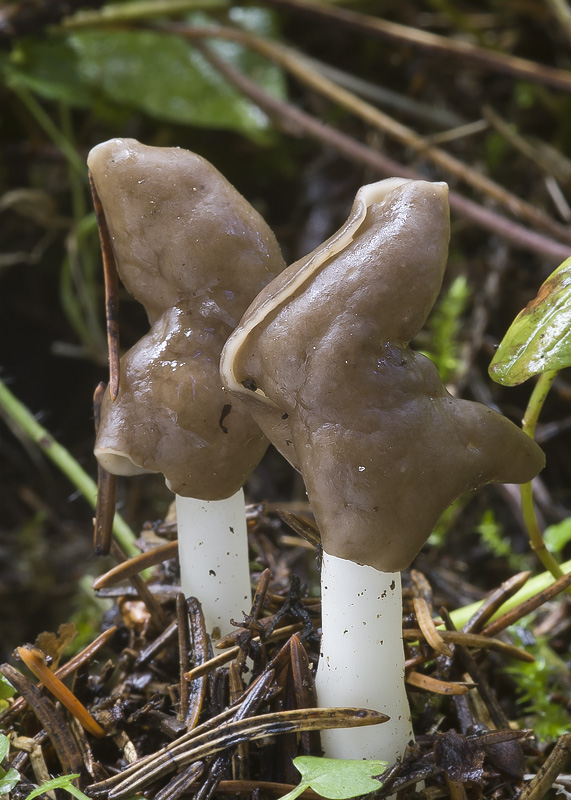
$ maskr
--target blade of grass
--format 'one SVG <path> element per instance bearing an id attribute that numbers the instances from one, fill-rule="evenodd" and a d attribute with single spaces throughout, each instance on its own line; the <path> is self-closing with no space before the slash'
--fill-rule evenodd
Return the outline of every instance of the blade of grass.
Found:
<path id="1" fill-rule="evenodd" d="M 0 411 L 8 421 L 14 423 L 21 432 L 39 447 L 69 480 L 94 509 L 96 504 L 97 490 L 96 484 L 73 457 L 44 427 L 40 425 L 25 405 L 9 390 L 4 382 L 0 378 Z M 141 553 L 135 544 L 135 535 L 128 525 L 119 515 L 115 515 L 113 530 L 117 541 L 129 556 L 136 556 Z"/>

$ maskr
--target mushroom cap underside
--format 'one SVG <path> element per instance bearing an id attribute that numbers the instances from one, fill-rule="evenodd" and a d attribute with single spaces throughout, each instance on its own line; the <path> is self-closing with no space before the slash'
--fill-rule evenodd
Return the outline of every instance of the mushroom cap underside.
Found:
<path id="1" fill-rule="evenodd" d="M 178 494 L 208 500 L 224 499 L 234 494 L 243 484 L 266 450 L 268 442 L 257 425 L 241 404 L 222 391 L 218 373 L 218 364 L 221 347 L 229 331 L 224 325 L 214 322 L 207 330 L 193 327 L 193 314 L 178 306 L 161 315 L 149 333 L 121 358 L 120 393 L 113 402 L 107 392 L 101 408 L 101 420 L 94 451 L 102 467 L 115 474 L 138 474 L 142 472 L 162 472 L 171 490 Z"/>
<path id="2" fill-rule="evenodd" d="M 348 414 L 334 424 L 309 412 L 294 423 L 293 443 L 326 552 L 388 572 L 401 570 L 408 567 L 429 536 L 445 509 L 460 495 L 492 482 L 520 483 L 530 481 L 544 466 L 544 455 L 538 445 L 509 420 L 481 404 L 456 399 L 448 395 L 433 397 L 419 395 L 394 414 L 377 411 L 377 426 L 365 432 L 361 423 L 356 431 Z M 371 411 L 367 416 L 370 425 L 373 415 Z"/>

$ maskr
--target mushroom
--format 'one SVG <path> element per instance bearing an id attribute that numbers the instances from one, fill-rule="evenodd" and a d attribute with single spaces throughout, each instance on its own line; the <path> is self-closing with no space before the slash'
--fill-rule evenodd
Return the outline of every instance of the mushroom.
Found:
<path id="1" fill-rule="evenodd" d="M 246 410 L 222 392 L 218 370 L 221 348 L 249 302 L 284 266 L 277 241 L 261 217 L 212 165 L 197 155 L 180 149 L 148 147 L 132 139 L 115 139 L 96 146 L 89 155 L 88 163 L 111 237 L 119 275 L 128 292 L 146 308 L 151 330 L 121 358 L 119 392 L 115 401 L 106 393 L 94 452 L 101 466 L 113 474 L 128 475 L 160 471 L 176 496 L 182 588 L 186 595 L 196 595 L 201 601 L 209 632 L 215 636 L 229 631 L 230 619 L 249 609 L 251 601 L 244 502 L 242 485 L 265 451 L 268 441 Z"/>
<path id="2" fill-rule="evenodd" d="M 258 295 L 225 345 L 221 360 L 221 375 L 229 395 L 240 398 L 272 442 L 302 474 L 323 542 L 322 591 L 322 641 L 316 681 L 320 706 L 364 706 L 387 714 L 392 718 L 372 733 L 364 729 L 325 731 L 322 740 L 327 757 L 381 758 L 390 762 L 402 757 L 413 732 L 405 690 L 400 572 L 412 562 L 444 510 L 458 495 L 490 482 L 525 482 L 543 468 L 543 452 L 511 422 L 483 405 L 454 398 L 446 391 L 432 362 L 408 347 L 423 325 L 441 288 L 450 233 L 447 184 L 393 178 L 360 188 L 346 224 L 314 252 L 287 268 Z"/>

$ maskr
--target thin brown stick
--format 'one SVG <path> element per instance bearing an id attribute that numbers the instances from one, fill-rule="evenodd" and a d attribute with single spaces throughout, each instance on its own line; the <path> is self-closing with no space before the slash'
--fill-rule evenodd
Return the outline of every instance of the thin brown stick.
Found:
<path id="1" fill-rule="evenodd" d="M 496 726 L 500 728 L 509 728 L 509 722 L 495 694 L 492 690 L 484 674 L 466 647 L 461 645 L 456 648 L 457 656 L 473 681 L 482 700 L 486 706 L 491 718 Z M 442 609 L 442 616 L 448 630 L 455 630 L 454 625 L 446 609 Z"/>
<path id="2" fill-rule="evenodd" d="M 471 648 L 492 650 L 503 654 L 511 658 L 530 663 L 536 660 L 531 654 L 524 650 L 501 640 L 486 636 L 449 630 L 450 631 L 438 631 L 444 641 Z M 420 638 L 425 634 L 422 629 L 406 628 L 402 631 L 404 640 L 415 640 Z"/>
<path id="3" fill-rule="evenodd" d="M 206 674 L 214 669 L 227 663 L 232 660 L 240 653 L 240 646 L 233 646 L 225 649 L 221 653 L 189 671 L 185 676 L 186 680 L 193 680 Z M 300 631 L 303 627 L 303 623 L 297 623 L 275 629 L 264 641 L 271 641 L 289 636 Z M 252 641 L 260 641 L 260 637 L 254 637 Z"/>
<path id="4" fill-rule="evenodd" d="M 111 399 L 115 401 L 119 392 L 120 373 L 119 360 L 119 335 L 118 314 L 119 298 L 117 265 L 105 217 L 105 213 L 96 189 L 91 172 L 89 172 L 89 180 L 98 227 L 102 254 L 105 289 L 105 300 L 107 327 L 107 335 L 109 359 L 109 390 Z"/>
<path id="5" fill-rule="evenodd" d="M 216 758 L 210 769 L 210 774 L 203 785 L 195 796 L 195 800 L 209 800 L 223 776 L 236 749 L 247 747 L 248 742 L 242 742 L 233 747 L 227 748 Z M 275 677 L 273 672 L 268 674 L 266 680 L 257 687 L 257 691 L 251 693 L 241 705 L 234 717 L 234 722 L 253 717 L 267 697 Z"/>
<path id="6" fill-rule="evenodd" d="M 161 789 L 154 795 L 154 800 L 175 800 L 190 789 L 204 773 L 204 762 L 200 761 L 192 764 L 173 778 Z"/>
<path id="7" fill-rule="evenodd" d="M 177 716 L 180 722 L 185 722 L 188 715 L 189 705 L 189 684 L 183 677 L 190 667 L 190 655 L 191 641 L 186 600 L 183 593 L 179 593 L 176 598 L 176 613 L 178 637 L 179 665 L 179 708 Z"/>
<path id="8" fill-rule="evenodd" d="M 488 71 L 499 72 L 546 85 L 565 91 L 571 91 L 571 75 L 567 71 L 540 64 L 497 51 L 487 50 L 461 39 L 452 39 L 425 31 L 356 12 L 349 9 L 318 3 L 311 0 L 265 0 L 266 4 L 320 17 L 333 21 L 344 27 L 351 27 L 362 32 L 379 36 L 383 38 L 413 46 L 467 63 L 471 63 Z"/>
<path id="9" fill-rule="evenodd" d="M 552 787 L 558 775 L 564 770 L 566 765 L 571 757 L 571 733 L 567 733 L 561 737 L 547 759 L 540 768 L 538 772 L 517 797 L 517 800 L 541 800 L 546 797 L 547 793 Z"/>
<path id="10" fill-rule="evenodd" d="M 169 623 L 168 619 L 163 609 L 158 601 L 154 596 L 143 579 L 139 574 L 133 574 L 129 577 L 129 581 L 137 593 L 138 597 L 146 606 L 150 616 L 156 627 L 160 630 L 164 629 Z M 110 551 L 114 558 L 119 562 L 128 560 L 125 553 L 117 541 L 113 539 L 111 543 Z"/>
<path id="11" fill-rule="evenodd" d="M 195 597 L 187 598 L 187 608 L 190 624 L 190 630 L 193 646 L 193 655 L 195 666 L 199 667 L 208 660 L 208 641 L 204 616 L 200 603 Z M 192 731 L 197 726 L 199 717 L 206 697 L 207 681 L 206 674 L 194 680 L 190 686 L 188 712 L 185 721 L 188 731 Z M 181 674 L 180 680 L 188 683 L 187 672 Z"/>
<path id="12" fill-rule="evenodd" d="M 432 614 L 432 592 L 429 584 L 424 575 L 417 570 L 411 569 L 411 575 L 413 594 L 413 606 L 418 623 L 424 637 L 429 645 L 438 653 L 447 657 L 452 656 L 452 651 L 449 645 L 445 643 L 440 633 L 437 629 Z"/>
<path id="13" fill-rule="evenodd" d="M 113 523 L 115 515 L 117 491 L 117 477 L 107 472 L 102 466 L 98 464 L 97 499 L 94 523 L 94 551 L 96 555 L 107 555 L 110 550 L 113 533 Z M 99 428 L 102 402 L 107 386 L 101 381 L 94 392 L 93 403 L 95 427 L 96 435 Z"/>
<path id="14" fill-rule="evenodd" d="M 199 43 L 197 47 L 213 65 L 234 85 L 277 122 L 283 131 L 296 136 L 308 135 L 332 147 L 349 159 L 367 166 L 384 177 L 397 176 L 414 179 L 424 179 L 419 173 L 377 152 L 288 103 L 279 100 L 263 90 L 258 85 Z M 454 192 L 449 193 L 451 209 L 480 227 L 500 235 L 518 247 L 536 252 L 545 258 L 551 258 L 558 264 L 570 255 L 570 247 L 534 232 L 483 207 Z"/>
<path id="15" fill-rule="evenodd" d="M 519 589 L 523 587 L 531 575 L 531 571 L 525 571 L 517 574 L 501 584 L 498 588 L 489 594 L 484 600 L 482 604 L 461 630 L 465 633 L 475 633 L 485 625 L 485 624 L 504 603 L 507 599 L 515 594 Z"/>
<path id="16" fill-rule="evenodd" d="M 190 39 L 211 37 L 237 40 L 249 47 L 256 50 L 286 69 L 303 83 L 351 112 L 369 124 L 430 160 L 450 174 L 465 182 L 528 223 L 537 226 L 571 246 L 571 232 L 568 227 L 559 223 L 535 207 L 521 199 L 481 173 L 443 150 L 431 144 L 421 136 L 389 115 L 339 85 L 314 68 L 311 61 L 293 49 L 243 31 L 220 26 L 200 28 L 176 24 L 170 24 L 161 28 Z"/>
<path id="17" fill-rule="evenodd" d="M 295 788 L 292 784 L 278 783 L 267 781 L 235 780 L 228 780 L 220 782 L 215 793 L 233 794 L 232 795 L 246 794 L 251 795 L 256 789 L 264 794 L 270 794 L 277 797 L 281 797 Z M 322 800 L 322 796 L 310 789 L 307 789 L 297 796 L 302 800 Z"/>
<path id="18" fill-rule="evenodd" d="M 317 697 L 310 662 L 305 647 L 297 635 L 293 635 L 290 640 L 291 648 L 291 668 L 295 701 L 298 708 L 308 708 L 317 706 Z M 319 740 L 315 732 L 303 732 L 300 737 L 301 746 L 305 755 L 310 755 L 314 752 L 319 752 Z"/>
<path id="19" fill-rule="evenodd" d="M 178 620 L 176 617 L 167 627 L 162 629 L 158 637 L 156 638 L 139 651 L 139 654 L 135 662 L 136 666 L 140 667 L 146 664 L 167 647 L 177 634 L 178 624 Z"/>
<path id="20" fill-rule="evenodd" d="M 253 619 L 258 620 L 262 611 L 269 586 L 271 578 L 271 572 L 269 569 L 265 569 L 261 574 L 255 591 L 249 616 Z"/>
<path id="21" fill-rule="evenodd" d="M 488 625 L 481 633 L 486 636 L 494 636 L 544 604 L 566 590 L 571 584 L 571 573 L 567 573 L 545 589 L 533 596 L 528 600 L 517 606 Z"/>
<path id="22" fill-rule="evenodd" d="M 99 576 L 93 583 L 93 589 L 98 590 L 110 587 L 139 574 L 146 569 L 154 566 L 166 560 L 176 557 L 178 553 L 178 541 L 173 541 L 153 548 L 139 555 L 121 562 L 105 573 Z"/>
<path id="23" fill-rule="evenodd" d="M 49 698 L 42 695 L 39 689 L 35 686 L 21 673 L 10 665 L 3 663 L 0 667 L 0 672 L 25 699 L 47 734 L 65 772 L 75 773 L 80 771 L 82 764 L 82 757 L 63 715 Z"/>
<path id="24" fill-rule="evenodd" d="M 411 671 L 406 676 L 406 683 L 416 688 L 437 694 L 444 695 L 462 695 L 467 693 L 472 686 L 463 683 L 443 681 L 437 679 L 430 676 Z"/>
<path id="25" fill-rule="evenodd" d="M 249 776 L 249 747 L 248 743 L 241 743 L 237 748 L 232 758 L 232 776 L 234 780 L 246 780 Z M 229 699 L 230 705 L 236 703 L 244 691 L 244 684 L 241 676 L 241 672 L 236 662 L 231 662 L 229 669 Z"/>

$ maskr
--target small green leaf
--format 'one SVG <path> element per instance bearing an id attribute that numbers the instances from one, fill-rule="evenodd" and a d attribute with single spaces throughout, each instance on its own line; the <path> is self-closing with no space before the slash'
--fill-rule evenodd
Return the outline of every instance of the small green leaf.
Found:
<path id="1" fill-rule="evenodd" d="M 551 551 L 557 555 L 560 555 L 564 548 L 571 540 L 571 516 L 556 524 L 551 525 L 546 528 L 543 535 L 544 540 Z"/>
<path id="2" fill-rule="evenodd" d="M 10 742 L 7 736 L 0 734 L 0 762 L 4 760 L 7 756 L 9 752 Z"/>
<path id="3" fill-rule="evenodd" d="M 0 776 L 0 796 L 10 793 L 16 786 L 20 780 L 20 775 L 16 769 L 10 768 L 9 770 Z M 4 772 L 2 769 L 0 772 Z"/>
<path id="4" fill-rule="evenodd" d="M 54 789 L 63 789 L 67 791 L 79 800 L 90 800 L 87 796 L 73 785 L 72 781 L 80 777 L 79 774 L 70 774 L 57 777 L 43 783 L 27 795 L 26 800 L 30 800 Z"/>
<path id="5" fill-rule="evenodd" d="M 490 365 L 489 371 L 491 376 L 496 382 L 510 386 L 519 384 L 533 376 L 547 371 L 558 370 L 571 365 L 571 257 L 558 267 L 542 285 L 537 295 L 515 319 L 505 336 Z"/>
<path id="6" fill-rule="evenodd" d="M 346 800 L 378 790 L 382 787 L 382 782 L 376 778 L 386 770 L 387 762 L 375 760 L 345 760 L 304 756 L 294 759 L 293 763 L 301 774 L 302 779 L 298 787 L 281 799 L 292 800 L 309 787 L 322 796 L 331 800 Z"/>
<path id="7" fill-rule="evenodd" d="M 15 689 L 4 676 L 0 674 L 0 699 L 7 699 L 11 697 L 16 693 Z"/>

